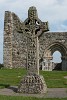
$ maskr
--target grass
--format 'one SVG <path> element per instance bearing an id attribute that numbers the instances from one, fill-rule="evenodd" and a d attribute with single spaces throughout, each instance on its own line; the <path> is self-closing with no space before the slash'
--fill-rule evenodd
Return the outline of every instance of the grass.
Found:
<path id="1" fill-rule="evenodd" d="M 67 98 L 42 98 L 30 97 L 17 96 L 1 96 L 0 94 L 0 100 L 67 100 Z"/>
<path id="2" fill-rule="evenodd" d="M 44 78 L 46 82 L 48 88 L 67 88 L 67 79 L 64 78 L 64 76 L 67 76 L 67 71 L 52 71 L 46 72 L 48 71 L 43 72 L 45 71 L 40 71 L 40 74 L 43 75 Z"/>
<path id="3" fill-rule="evenodd" d="M 11 85 L 11 86 L 14 85 L 12 86 L 16 85 L 16 87 L 19 83 L 22 77 L 26 74 L 26 70 L 24 69 L 0 69 L 0 88 L 2 88 L 7 87 Z M 65 71 L 49 71 L 51 72 L 45 71 L 40 71 L 40 74 L 43 75 L 44 78 L 46 82 L 48 88 L 67 88 L 67 79 L 64 79 L 64 76 L 67 76 L 67 72 Z"/>
<path id="4" fill-rule="evenodd" d="M 17 86 L 19 83 L 21 79 L 26 73 L 27 71 L 24 69 L 0 69 L 0 88 L 2 88 L 7 87 L 11 85 L 12 86 L 13 85 Z M 45 71 L 40 71 L 40 74 L 43 75 L 44 78 L 46 82 L 48 88 L 59 88 L 57 87 L 67 88 L 67 79 L 64 79 L 64 76 L 67 76 L 67 72 L 61 71 L 49 71 L 51 72 Z M 17 96 L 6 96 L 0 95 L 0 100 L 67 100 L 67 98 L 41 98 L 31 97 Z"/>
<path id="5" fill-rule="evenodd" d="M 18 85 L 22 77 L 26 74 L 26 70 L 24 69 L 0 69 L 0 88 L 7 87 L 11 85 Z"/>

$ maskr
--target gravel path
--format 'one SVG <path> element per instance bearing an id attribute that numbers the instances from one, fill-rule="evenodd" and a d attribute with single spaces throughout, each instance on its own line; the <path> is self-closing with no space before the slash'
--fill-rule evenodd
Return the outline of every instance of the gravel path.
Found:
<path id="1" fill-rule="evenodd" d="M 66 98 L 67 96 L 67 88 L 48 88 L 48 90 L 46 94 L 26 94 L 16 93 L 17 89 L 18 88 L 14 86 L 14 88 L 12 85 L 12 87 L 1 89 L 0 90 L 0 95 L 4 95 L 17 96 L 26 96 L 37 97 L 50 98 Z"/>

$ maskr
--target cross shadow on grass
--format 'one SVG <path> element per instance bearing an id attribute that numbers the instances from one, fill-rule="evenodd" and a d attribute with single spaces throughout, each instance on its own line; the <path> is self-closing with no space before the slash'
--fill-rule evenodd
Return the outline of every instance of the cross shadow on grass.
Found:
<path id="1" fill-rule="evenodd" d="M 11 85 L 7 84 L 0 84 L 0 88 L 2 89 L 3 88 L 7 88 Z"/>
<path id="2" fill-rule="evenodd" d="M 17 92 L 17 88 L 18 90 L 17 86 L 11 86 L 8 84 L 0 84 L 0 89 L 7 88 L 15 92 Z"/>
<path id="3" fill-rule="evenodd" d="M 17 89 L 18 90 L 17 86 L 9 86 L 8 89 L 10 89 L 15 92 L 17 93 Z"/>

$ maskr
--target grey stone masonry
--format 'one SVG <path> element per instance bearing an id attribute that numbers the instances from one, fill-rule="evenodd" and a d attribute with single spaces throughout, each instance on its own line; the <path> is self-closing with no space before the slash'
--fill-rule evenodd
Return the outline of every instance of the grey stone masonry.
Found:
<path id="1" fill-rule="evenodd" d="M 13 29 L 12 16 L 11 12 L 7 12 L 9 11 L 5 12 L 4 26 L 4 66 L 7 67 L 12 67 L 12 38 L 13 30 L 11 29 Z"/>
<path id="2" fill-rule="evenodd" d="M 44 77 L 40 77 L 39 72 L 39 47 L 38 44 L 39 46 L 38 36 L 39 36 L 42 34 L 38 32 L 40 31 L 41 32 L 46 30 L 47 31 L 48 31 L 48 27 L 47 29 L 45 24 L 45 27 L 44 24 L 40 23 L 42 24 L 38 23 L 37 25 L 36 21 L 38 20 L 37 14 L 37 11 L 35 7 L 30 7 L 28 13 L 28 18 L 29 18 L 26 22 L 27 31 L 26 29 L 27 33 L 27 69 L 28 71 L 26 76 L 22 79 L 18 88 L 18 92 L 25 93 L 45 93 L 47 90 L 47 88 L 43 78 Z"/>
<path id="3" fill-rule="evenodd" d="M 45 82 L 43 76 L 40 76 L 35 74 L 33 75 L 28 75 L 22 78 L 21 82 L 18 88 L 18 92 L 21 93 L 35 94 L 40 93 L 46 93 L 47 91 L 47 87 Z"/>
<path id="4" fill-rule="evenodd" d="M 41 36 L 40 38 L 39 36 L 39 47 L 40 45 L 39 50 L 39 54 L 40 58 L 43 58 L 43 61 L 46 61 L 45 64 L 44 68 L 45 67 L 46 68 L 46 64 L 50 65 L 48 66 L 47 67 L 49 68 L 45 69 L 46 70 L 50 70 L 50 71 L 54 69 L 52 69 L 54 64 L 53 62 L 53 66 L 51 61 L 53 58 L 53 56 L 52 56 L 55 51 L 59 51 L 60 52 L 62 57 L 61 56 L 62 61 L 61 68 L 62 70 L 67 71 L 67 32 L 44 32 Z"/>
<path id="5" fill-rule="evenodd" d="M 4 66 L 8 68 L 15 68 L 22 67 L 26 67 L 26 62 L 27 48 L 27 41 L 26 38 L 27 40 L 25 33 L 26 35 L 24 28 L 25 30 L 25 26 L 24 23 L 20 21 L 20 19 L 16 16 L 17 15 L 8 11 L 5 12 L 4 28 L 4 55 L 3 56 Z"/>
<path id="6" fill-rule="evenodd" d="M 18 88 L 18 92 L 25 93 L 45 93 L 47 91 L 47 87 L 42 76 L 39 75 L 39 37 L 41 36 L 42 32 L 44 32 L 48 31 L 48 22 L 42 22 L 38 17 L 36 8 L 32 6 L 32 7 L 29 8 L 28 13 L 28 17 L 24 22 L 20 21 L 20 20 L 17 15 L 11 12 L 7 11 L 5 12 L 4 29 L 4 66 L 8 68 L 12 68 L 25 67 L 27 68 L 27 75 L 23 78 L 22 79 Z"/>
<path id="7" fill-rule="evenodd" d="M 62 64 L 61 69 L 63 70 L 67 70 L 67 32 L 47 32 L 48 28 L 48 22 L 42 22 L 38 17 L 37 11 L 35 7 L 32 7 L 32 10 L 31 8 L 31 6 L 28 11 L 28 18 L 23 22 L 20 20 L 18 16 L 14 13 L 9 11 L 5 11 L 4 22 L 4 35 L 3 52 L 3 59 L 4 67 L 9 68 L 23 68 L 23 67 L 28 69 L 28 65 L 27 61 L 30 60 L 26 58 L 28 58 L 28 53 L 27 49 L 28 43 L 28 39 L 29 41 L 32 39 L 30 39 L 28 34 L 33 33 L 35 33 L 38 38 L 39 50 L 40 51 L 36 53 L 39 53 L 39 67 L 40 65 L 40 60 L 43 59 L 43 61 L 46 61 L 46 64 L 51 66 L 50 67 L 50 69 L 48 65 L 47 68 L 48 66 L 47 70 L 52 70 L 52 66 L 53 66 L 51 62 L 52 58 L 53 58 L 52 56 L 55 51 L 59 51 L 61 53 L 62 57 L 61 56 L 62 62 Z M 38 60 L 36 64 L 36 65 L 38 64 Z M 32 63 L 36 63 L 34 62 L 36 61 L 32 62 Z M 33 19 L 35 20 L 32 20 Z"/>
<path id="8" fill-rule="evenodd" d="M 28 67 L 27 64 L 27 47 L 28 43 L 27 42 L 27 38 L 28 34 L 27 33 L 31 32 L 32 34 L 32 29 L 34 33 L 34 30 L 36 35 L 37 33 L 38 37 L 42 32 L 47 31 L 48 27 L 48 22 L 45 22 L 45 23 L 41 21 L 38 17 L 36 8 L 34 7 L 31 8 L 33 9 L 29 9 L 28 12 L 28 17 L 23 23 L 16 14 L 9 11 L 7 11 L 5 12 L 4 25 L 4 51 L 3 58 L 4 66 L 8 68 L 15 68 L 20 67 L 20 68 L 24 67 Z M 32 20 L 33 19 L 35 20 Z"/>

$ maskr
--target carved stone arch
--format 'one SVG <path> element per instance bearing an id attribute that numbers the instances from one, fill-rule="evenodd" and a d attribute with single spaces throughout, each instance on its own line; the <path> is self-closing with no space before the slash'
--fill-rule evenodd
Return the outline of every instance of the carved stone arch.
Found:
<path id="1" fill-rule="evenodd" d="M 50 51 L 51 52 L 51 56 L 55 51 L 59 50 L 57 51 L 61 52 L 62 56 L 67 56 L 67 49 L 64 44 L 63 44 L 59 42 L 56 42 L 49 44 L 47 48 L 45 50 L 44 54 L 45 56 L 46 52 Z"/>
<path id="2" fill-rule="evenodd" d="M 63 70 L 67 70 L 67 49 L 64 44 L 63 44 L 59 42 L 56 42 L 49 44 L 45 50 L 44 51 L 43 58 L 46 64 L 47 62 L 47 64 L 50 63 L 50 70 L 52 70 L 52 65 L 53 67 L 51 60 L 54 58 L 52 56 L 55 51 L 59 51 L 61 53 L 62 57 L 61 56 L 62 62 L 62 67 L 61 65 L 62 69 Z M 48 66 L 49 68 L 49 65 Z"/>

